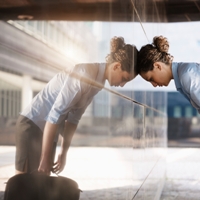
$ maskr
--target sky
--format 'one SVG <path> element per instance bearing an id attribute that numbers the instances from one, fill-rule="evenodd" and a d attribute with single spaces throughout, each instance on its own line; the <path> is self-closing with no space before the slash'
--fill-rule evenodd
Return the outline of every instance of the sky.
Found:
<path id="1" fill-rule="evenodd" d="M 122 22 L 124 23 L 116 22 L 109 22 L 101 24 L 100 22 L 97 22 L 95 28 L 97 36 L 99 40 L 103 40 L 108 37 L 105 36 L 109 35 L 111 39 L 114 36 L 120 36 L 124 37 L 126 43 L 134 44 L 139 50 L 142 46 L 146 44 L 151 43 L 154 36 L 162 35 L 168 38 L 170 46 L 169 53 L 174 56 L 174 62 L 200 62 L 200 22 L 193 22 L 171 23 L 144 23 L 141 27 L 141 23 L 129 22 Z M 145 90 L 173 91 L 177 91 L 176 90 L 173 79 L 167 87 L 161 87 L 155 88 L 149 83 L 145 81 L 138 75 L 134 80 L 128 83 L 124 87 L 124 89 Z M 109 49 L 109 41 L 107 41 L 108 47 Z"/>

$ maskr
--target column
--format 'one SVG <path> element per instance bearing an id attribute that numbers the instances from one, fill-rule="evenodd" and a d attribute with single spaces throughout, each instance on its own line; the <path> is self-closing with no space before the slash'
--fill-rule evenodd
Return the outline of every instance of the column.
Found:
<path id="1" fill-rule="evenodd" d="M 33 93 L 31 85 L 32 79 L 32 77 L 28 75 L 24 75 L 23 78 L 22 93 L 22 110 L 24 110 L 31 101 L 33 97 Z"/>

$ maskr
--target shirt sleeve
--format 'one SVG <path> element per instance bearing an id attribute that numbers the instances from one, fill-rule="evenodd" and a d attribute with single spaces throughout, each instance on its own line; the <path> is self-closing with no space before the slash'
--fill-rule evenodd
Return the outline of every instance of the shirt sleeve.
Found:
<path id="1" fill-rule="evenodd" d="M 193 70 L 190 70 L 183 74 L 181 79 L 181 83 L 182 83 L 184 90 L 185 88 L 186 93 L 189 98 L 191 103 L 198 111 L 200 114 L 200 67 L 198 64 L 196 67 L 194 66 Z"/>
<path id="2" fill-rule="evenodd" d="M 70 110 L 70 108 L 72 108 L 81 97 L 81 86 L 80 81 L 67 75 L 67 76 L 58 77 L 58 78 L 53 81 L 49 87 L 49 93 L 53 93 L 57 92 L 58 93 L 55 98 L 52 106 L 51 109 L 46 118 L 46 121 L 48 121 L 52 123 L 60 123 L 66 116 Z M 58 90 L 54 88 L 59 88 L 59 90 Z M 54 95 L 56 94 L 51 94 Z"/>
<path id="3" fill-rule="evenodd" d="M 58 77 L 53 81 L 51 83 L 49 87 L 49 92 L 47 93 L 57 97 L 52 101 L 54 102 L 47 117 L 46 116 L 46 121 L 50 121 L 49 122 L 58 124 L 67 119 L 68 120 L 72 123 L 77 124 L 85 110 L 91 101 L 91 97 L 89 97 L 83 94 L 88 93 L 90 86 L 91 88 L 90 84 L 81 81 L 81 77 L 87 77 L 88 73 L 85 67 L 85 65 L 77 65 L 71 74 L 64 72 Z M 74 77 L 74 73 L 79 75 Z M 49 98 L 50 95 L 47 97 Z M 86 98 L 82 98 L 85 97 L 86 96 Z M 54 94 L 57 93 L 56 95 Z"/>

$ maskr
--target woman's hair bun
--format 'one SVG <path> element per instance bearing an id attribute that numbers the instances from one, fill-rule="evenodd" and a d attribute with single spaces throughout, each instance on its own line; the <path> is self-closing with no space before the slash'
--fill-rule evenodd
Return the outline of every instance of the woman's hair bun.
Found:
<path id="1" fill-rule="evenodd" d="M 169 43 L 166 37 L 161 36 L 157 36 L 153 38 L 153 46 L 154 44 L 156 48 L 161 52 L 163 52 L 168 53 L 169 47 Z"/>
<path id="2" fill-rule="evenodd" d="M 113 53 L 111 52 L 116 52 L 120 49 L 122 49 L 125 45 L 124 38 L 122 37 L 116 37 L 116 36 L 112 38 L 110 42 L 110 52 Z"/>

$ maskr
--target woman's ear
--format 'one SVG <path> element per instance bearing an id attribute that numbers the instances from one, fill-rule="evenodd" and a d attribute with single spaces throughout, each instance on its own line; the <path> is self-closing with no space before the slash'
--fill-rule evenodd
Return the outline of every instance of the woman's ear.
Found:
<path id="1" fill-rule="evenodd" d="M 114 62 L 113 64 L 113 68 L 114 70 L 119 69 L 121 69 L 121 63 L 117 62 Z"/>
<path id="2" fill-rule="evenodd" d="M 157 69 L 161 70 L 162 68 L 161 62 L 156 62 L 153 64 L 154 68 L 155 69 Z"/>

